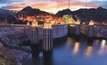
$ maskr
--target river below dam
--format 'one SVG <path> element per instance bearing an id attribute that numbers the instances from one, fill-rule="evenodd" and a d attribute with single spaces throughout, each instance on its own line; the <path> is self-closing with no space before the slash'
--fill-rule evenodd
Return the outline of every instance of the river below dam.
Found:
<path id="1" fill-rule="evenodd" d="M 82 38 L 78 40 L 80 41 L 77 41 L 75 38 L 69 37 L 68 36 L 66 40 L 59 41 L 61 42 L 57 42 L 53 43 L 55 44 L 53 51 L 52 55 L 51 53 L 51 58 L 48 58 L 44 60 L 43 58 L 43 54 L 42 51 L 39 55 L 39 58 L 37 58 L 33 59 L 31 55 L 31 54 L 26 58 L 22 61 L 23 65 L 46 65 L 45 62 L 46 60 L 48 64 L 49 62 L 50 64 L 48 65 L 107 65 L 107 40 L 103 39 L 93 39 L 93 42 L 89 43 L 91 42 L 88 42 L 86 38 Z"/>

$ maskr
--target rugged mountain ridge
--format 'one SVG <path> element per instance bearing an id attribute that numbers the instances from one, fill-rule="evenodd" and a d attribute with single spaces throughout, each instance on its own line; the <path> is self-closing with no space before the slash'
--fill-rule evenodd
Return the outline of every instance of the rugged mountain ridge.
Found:
<path id="1" fill-rule="evenodd" d="M 38 15 L 52 15 L 50 13 L 43 11 L 39 9 L 33 8 L 29 6 L 28 6 L 24 8 L 20 11 L 24 11 L 30 13 L 31 16 Z"/>
<path id="2" fill-rule="evenodd" d="M 75 16 L 75 17 L 80 19 L 80 20 L 84 22 L 88 22 L 88 21 L 92 20 L 96 22 L 106 22 L 107 20 L 107 14 L 106 16 L 107 12 L 107 9 L 100 7 L 96 8 L 84 9 L 75 10 L 77 11 L 72 11 L 69 9 L 65 9 L 61 11 L 58 11 L 56 15 L 54 16 L 58 16 L 61 17 L 66 14 L 69 15 Z"/>

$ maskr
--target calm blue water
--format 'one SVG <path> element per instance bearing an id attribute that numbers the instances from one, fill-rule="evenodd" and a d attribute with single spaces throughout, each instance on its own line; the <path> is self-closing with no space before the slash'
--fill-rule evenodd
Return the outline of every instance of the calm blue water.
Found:
<path id="1" fill-rule="evenodd" d="M 68 37 L 67 40 L 66 40 L 62 42 L 56 43 L 54 44 L 59 44 L 59 43 L 62 45 L 54 47 L 53 54 L 51 59 L 52 61 L 51 65 L 107 65 L 107 40 L 102 39 L 101 41 L 101 39 L 97 39 L 93 40 L 93 44 L 86 41 L 88 40 L 84 39 L 80 39 L 80 40 L 79 42 L 75 41 L 76 40 L 70 37 Z M 44 54 L 40 53 L 40 58 L 36 59 L 32 59 L 31 55 L 23 61 L 23 65 L 44 65 L 43 59 L 43 55 Z M 50 62 L 48 58 L 47 62 L 48 61 Z"/>

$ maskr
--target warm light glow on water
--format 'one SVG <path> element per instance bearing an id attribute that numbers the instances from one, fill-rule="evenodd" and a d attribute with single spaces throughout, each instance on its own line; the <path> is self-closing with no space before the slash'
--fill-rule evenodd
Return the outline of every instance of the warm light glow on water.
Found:
<path id="1" fill-rule="evenodd" d="M 101 42 L 101 46 L 99 52 L 101 55 L 103 53 L 106 46 L 106 40 L 102 40 Z"/>
<path id="2" fill-rule="evenodd" d="M 47 58 L 48 63 L 50 61 L 48 60 L 52 60 L 52 64 L 49 65 L 107 65 L 107 47 L 106 42 L 107 40 L 98 39 L 92 40 L 93 42 L 92 44 L 88 44 L 90 43 L 86 41 L 88 40 L 84 39 L 84 38 L 79 40 L 79 42 L 75 42 L 75 40 L 77 39 L 73 38 L 68 37 L 68 39 L 64 41 L 60 40 L 62 41 L 57 43 L 56 41 L 54 44 L 58 44 L 58 46 L 56 45 L 53 50 L 53 55 L 52 59 L 50 59 Z M 44 65 L 43 57 L 41 54 L 41 57 L 36 60 L 32 60 L 32 58 L 30 56 L 26 59 L 24 59 L 23 65 Z M 104 51 L 103 50 L 102 54 L 99 54 L 99 52 L 101 49 L 101 47 Z M 96 47 L 96 44 L 98 41 L 98 45 Z M 60 46 L 59 44 L 60 42 Z M 49 57 L 48 55 L 47 57 Z"/>
<path id="3" fill-rule="evenodd" d="M 72 38 L 68 38 L 67 41 L 68 39 L 67 43 L 67 47 L 71 47 L 71 46 L 74 41 Z"/>
<path id="4" fill-rule="evenodd" d="M 85 55 L 86 57 L 90 57 L 92 55 L 93 47 L 92 46 L 88 46 L 86 49 Z"/>
<path id="5" fill-rule="evenodd" d="M 103 50 L 104 49 L 106 44 L 106 40 L 102 40 L 101 45 L 101 50 Z"/>
<path id="6" fill-rule="evenodd" d="M 75 42 L 74 49 L 73 50 L 73 54 L 77 54 L 79 50 L 80 43 L 79 42 Z"/>
<path id="7" fill-rule="evenodd" d="M 97 47 L 99 43 L 99 40 L 97 40 L 95 41 L 96 45 Z"/>

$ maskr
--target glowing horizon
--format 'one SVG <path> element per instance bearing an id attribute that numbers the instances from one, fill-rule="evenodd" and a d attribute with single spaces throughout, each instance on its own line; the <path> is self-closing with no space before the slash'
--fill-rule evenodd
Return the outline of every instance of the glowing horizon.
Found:
<path id="1" fill-rule="evenodd" d="M 0 8 L 4 9 L 13 10 L 22 10 L 23 8 L 27 6 L 32 6 L 30 7 L 35 8 L 48 12 L 55 13 L 59 11 L 60 10 L 65 9 L 69 7 L 68 5 L 69 3 L 68 4 L 69 0 L 68 1 L 62 0 L 53 0 L 55 1 L 51 0 L 28 0 L 30 1 L 26 0 L 21 1 L 23 0 L 14 0 L 16 1 L 12 0 L 7 0 L 9 1 L 5 0 L 0 0 Z M 107 8 L 107 4 L 106 6 L 107 1 L 105 0 L 98 0 L 100 1 L 94 0 L 70 0 L 70 8 L 69 9 L 73 11 L 77 10 L 81 8 L 96 8 L 101 6 L 102 7 Z"/>

